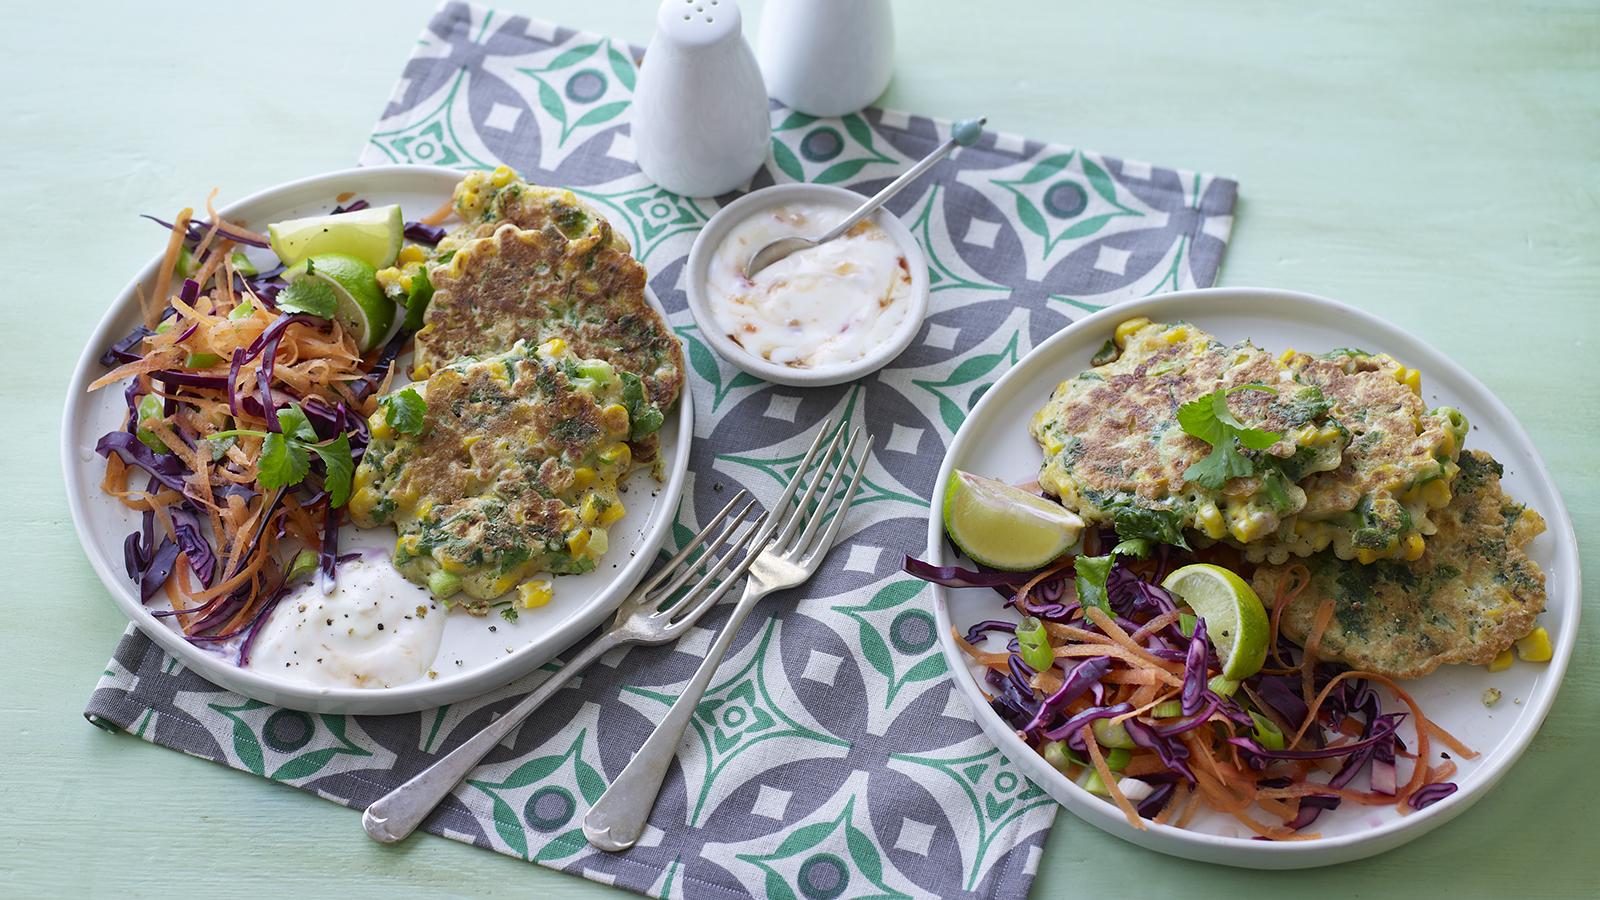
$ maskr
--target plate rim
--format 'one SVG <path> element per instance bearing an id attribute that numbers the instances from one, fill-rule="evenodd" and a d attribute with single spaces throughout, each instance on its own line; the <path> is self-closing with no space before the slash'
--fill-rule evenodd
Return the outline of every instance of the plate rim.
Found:
<path id="1" fill-rule="evenodd" d="M 104 346 L 115 340 L 115 321 L 128 304 L 136 302 L 136 291 L 153 277 L 163 257 L 159 254 L 138 270 L 113 298 L 87 338 L 69 378 L 60 431 L 60 460 L 69 509 L 80 547 L 119 610 L 146 636 L 212 683 L 252 699 L 299 710 L 322 713 L 389 714 L 417 711 L 485 694 L 515 681 L 570 647 L 610 615 L 645 574 L 656 553 L 643 551 L 622 562 L 613 579 L 583 606 L 542 636 L 458 679 L 420 680 L 389 688 L 324 687 L 273 677 L 232 664 L 193 645 L 157 620 L 133 594 L 125 576 L 89 531 L 86 496 L 97 488 L 77 457 L 78 444 L 72 440 L 92 395 L 86 391 Z M 249 194 L 217 210 L 225 218 L 241 208 L 273 201 L 279 194 L 336 186 L 351 180 L 386 182 L 390 180 L 456 182 L 467 172 L 429 165 L 353 166 L 279 183 Z M 692 391 L 684 390 L 679 397 L 679 445 L 641 533 L 641 546 L 658 547 L 671 527 L 686 484 L 694 426 Z M 646 300 L 665 316 L 664 306 L 647 283 Z"/>
<path id="2" fill-rule="evenodd" d="M 1428 368 L 1445 371 L 1485 401 L 1480 407 L 1498 419 L 1497 432 L 1526 451 L 1532 466 L 1524 473 L 1540 482 L 1555 503 L 1543 513 L 1557 547 L 1552 572 L 1560 565 L 1565 590 L 1560 601 L 1570 610 L 1571 620 L 1558 636 L 1548 672 L 1552 675 L 1523 705 L 1532 714 L 1520 719 L 1493 749 L 1506 751 L 1491 759 L 1487 751 L 1482 775 L 1472 786 L 1424 809 L 1363 831 L 1306 841 L 1270 842 L 1196 832 L 1148 822 L 1143 832 L 1132 827 L 1116 807 L 1088 793 L 1051 767 L 991 711 L 953 638 L 947 588 L 932 585 L 938 639 L 955 686 L 973 708 L 975 721 L 1002 753 L 1059 803 L 1088 824 L 1147 849 L 1195 860 L 1249 868 L 1274 869 L 1302 868 L 1347 862 L 1384 852 L 1416 838 L 1458 816 L 1494 787 L 1525 751 L 1547 717 L 1562 684 L 1575 646 L 1581 609 L 1581 561 L 1568 508 L 1536 445 L 1506 405 L 1464 367 L 1420 338 L 1369 312 L 1320 295 L 1270 288 L 1216 287 L 1172 292 L 1114 304 L 1071 323 L 1033 348 L 987 391 L 952 438 L 930 496 L 941 497 L 956 461 L 975 432 L 968 429 L 993 405 L 1081 331 L 1109 328 L 1111 324 L 1137 315 L 1183 317 L 1166 309 L 1227 299 L 1271 305 L 1304 305 L 1346 318 L 1355 330 L 1366 330 L 1410 344 L 1441 364 Z M 927 555 L 937 565 L 954 561 L 943 540 L 943 524 L 936 508 L 929 507 Z"/>

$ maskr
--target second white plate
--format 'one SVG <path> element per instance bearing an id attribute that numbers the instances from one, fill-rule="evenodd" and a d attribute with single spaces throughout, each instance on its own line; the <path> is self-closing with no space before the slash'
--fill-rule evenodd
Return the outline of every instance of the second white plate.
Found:
<path id="1" fill-rule="evenodd" d="M 1458 760 L 1457 793 L 1422 811 L 1402 816 L 1391 807 L 1345 807 L 1323 815 L 1315 825 L 1322 838 L 1298 842 L 1254 841 L 1230 816 L 1202 815 L 1187 830 L 1148 822 L 1146 831 L 1134 829 L 1113 805 L 1086 792 L 1042 760 L 989 706 L 979 679 L 951 635 L 981 620 L 1008 616 L 994 591 L 934 588 L 939 638 L 957 687 L 971 704 L 980 727 L 1025 774 L 1085 822 L 1152 850 L 1203 861 L 1256 868 L 1297 868 L 1345 862 L 1385 851 L 1420 836 L 1461 813 L 1488 790 L 1523 752 L 1548 713 L 1574 648 L 1581 591 L 1577 546 L 1567 511 L 1530 439 L 1503 404 L 1456 362 L 1401 329 L 1352 307 L 1310 295 L 1264 289 L 1211 289 L 1176 293 L 1120 304 L 1078 321 L 1039 345 L 990 389 L 968 417 L 952 443 L 931 496 L 941 497 L 955 467 L 1018 483 L 1036 478 L 1041 454 L 1026 425 L 1060 382 L 1086 368 L 1117 322 L 1140 315 L 1156 321 L 1187 321 L 1229 342 L 1247 338 L 1275 352 L 1290 348 L 1314 352 L 1345 346 L 1385 352 L 1423 373 L 1425 400 L 1461 409 L 1473 425 L 1466 446 L 1489 451 L 1505 466 L 1505 490 L 1546 517 L 1549 530 L 1532 543 L 1529 554 L 1547 573 L 1548 604 L 1539 621 L 1552 634 L 1556 653 L 1548 664 L 1520 663 L 1493 675 L 1482 667 L 1450 666 L 1406 685 L 1431 718 L 1481 754 L 1475 761 Z M 955 564 L 936 507 L 929 521 L 927 559 L 939 565 Z M 1491 710 L 1481 703 L 1485 688 L 1502 690 L 1504 699 Z"/>

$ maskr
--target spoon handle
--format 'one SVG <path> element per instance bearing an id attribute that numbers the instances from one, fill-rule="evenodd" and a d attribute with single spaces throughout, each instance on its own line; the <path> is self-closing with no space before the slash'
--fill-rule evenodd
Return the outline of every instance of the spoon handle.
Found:
<path id="1" fill-rule="evenodd" d="M 816 243 L 825 243 L 843 235 L 935 165 L 959 146 L 968 146 L 976 140 L 986 119 L 979 119 L 956 123 L 953 129 L 953 136 L 862 204 L 835 227 L 817 239 Z"/>

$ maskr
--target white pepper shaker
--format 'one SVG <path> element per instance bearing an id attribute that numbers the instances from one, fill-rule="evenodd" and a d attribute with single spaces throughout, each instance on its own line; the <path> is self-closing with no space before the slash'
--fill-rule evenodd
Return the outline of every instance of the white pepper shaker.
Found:
<path id="1" fill-rule="evenodd" d="M 642 61 L 631 107 L 632 135 L 639 164 L 644 173 L 664 189 L 685 196 L 715 196 L 743 187 L 767 159 L 770 134 L 769 100 L 759 67 L 741 32 L 741 15 L 735 0 L 664 0 L 659 7 L 655 33 Z"/>
<path id="2" fill-rule="evenodd" d="M 881 95 L 891 79 L 894 53 L 893 16 L 889 0 L 768 0 L 763 10 L 758 40 L 758 56 L 762 72 L 772 96 L 791 108 L 814 116 L 831 117 L 859 111 Z"/>

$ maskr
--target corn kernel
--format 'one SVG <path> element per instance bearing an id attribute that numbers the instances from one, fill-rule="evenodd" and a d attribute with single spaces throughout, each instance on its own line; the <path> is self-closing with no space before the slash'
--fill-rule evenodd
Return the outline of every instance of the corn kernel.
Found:
<path id="1" fill-rule="evenodd" d="M 550 357 L 558 356 L 564 353 L 567 346 L 565 341 L 560 338 L 552 338 L 539 346 L 538 351 L 541 356 Z"/>
<path id="2" fill-rule="evenodd" d="M 573 473 L 573 484 L 576 489 L 581 490 L 586 489 L 593 483 L 596 476 L 596 472 L 593 468 L 585 467 L 577 467 Z"/>
<path id="3" fill-rule="evenodd" d="M 498 596 L 507 592 L 515 586 L 520 572 L 513 571 L 498 576 L 491 580 L 485 593 L 494 596 Z"/>
<path id="4" fill-rule="evenodd" d="M 1128 319 L 1116 326 L 1113 337 L 1115 345 L 1120 348 L 1125 347 L 1127 339 L 1134 333 L 1151 323 L 1147 317 L 1137 317 Z"/>
<path id="5" fill-rule="evenodd" d="M 1536 628 L 1526 636 L 1516 642 L 1516 653 L 1521 659 L 1531 662 L 1548 662 L 1552 657 L 1553 653 L 1549 635 L 1546 629 L 1541 626 Z"/>
<path id="6" fill-rule="evenodd" d="M 591 494 L 583 502 L 580 509 L 579 518 L 584 525 L 592 525 L 600 515 L 602 501 L 595 495 Z"/>
<path id="7" fill-rule="evenodd" d="M 1215 540 L 1219 540 L 1227 534 L 1220 510 L 1214 505 L 1207 505 L 1196 516 L 1197 523 L 1202 531 L 1209 537 Z"/>
<path id="8" fill-rule="evenodd" d="M 427 257 L 422 248 L 414 244 L 403 247 L 398 256 L 398 261 L 403 264 L 407 263 L 421 262 Z"/>
<path id="9" fill-rule="evenodd" d="M 576 557 L 582 556 L 589 548 L 591 536 L 590 530 L 586 528 L 581 528 L 572 533 L 567 540 L 567 545 L 570 553 Z"/>
<path id="10" fill-rule="evenodd" d="M 1489 672 L 1500 672 L 1510 668 L 1514 660 L 1513 652 L 1509 648 L 1498 654 L 1493 661 L 1488 664 L 1487 668 Z"/>
<path id="11" fill-rule="evenodd" d="M 601 513 L 598 520 L 600 525 L 604 527 L 608 527 L 624 517 L 626 513 L 625 505 L 618 501 L 614 501 Z"/>
<path id="12" fill-rule="evenodd" d="M 523 608 L 531 609 L 540 607 L 549 603 L 553 596 L 553 584 L 547 579 L 540 578 L 521 583 L 517 588 L 520 602 Z"/>
<path id="13" fill-rule="evenodd" d="M 1451 502 L 1451 493 L 1448 483 L 1442 478 L 1423 485 L 1420 490 L 1420 497 L 1429 507 L 1437 509 L 1446 507 Z"/>
<path id="14" fill-rule="evenodd" d="M 490 180 L 494 187 L 503 187 L 515 178 L 515 173 L 510 167 L 502 165 L 494 169 L 491 175 Z"/>
<path id="15" fill-rule="evenodd" d="M 1414 394 L 1420 395 L 1420 373 L 1418 370 L 1410 369 L 1404 366 L 1400 366 L 1395 369 L 1394 376 L 1397 382 L 1405 385 L 1412 390 Z"/>
<path id="16" fill-rule="evenodd" d="M 617 466 L 626 466 L 631 460 L 631 451 L 626 443 L 616 443 L 600 452 L 599 459 L 608 465 Z"/>
<path id="17" fill-rule="evenodd" d="M 439 564 L 440 568 L 449 573 L 458 575 L 467 571 L 467 567 L 462 562 L 457 559 L 449 557 L 436 560 Z"/>
<path id="18" fill-rule="evenodd" d="M 420 543 L 419 538 L 415 535 L 406 535 L 398 538 L 396 542 L 396 555 L 414 555 L 419 547 Z"/>
<path id="19" fill-rule="evenodd" d="M 1280 363 L 1288 364 L 1294 360 L 1297 355 L 1298 351 L 1291 349 L 1287 349 L 1279 357 Z"/>
<path id="20" fill-rule="evenodd" d="M 1174 345 L 1188 339 L 1189 335 L 1188 329 L 1183 326 L 1178 326 L 1168 330 L 1162 335 L 1162 339 L 1169 345 Z"/>
<path id="21" fill-rule="evenodd" d="M 1356 555 L 1357 561 L 1362 564 L 1370 564 L 1376 561 L 1379 557 L 1377 552 L 1367 548 L 1357 549 Z"/>
<path id="22" fill-rule="evenodd" d="M 1406 538 L 1404 559 L 1408 561 L 1413 561 L 1419 559 L 1422 555 L 1425 549 L 1424 540 L 1420 535 L 1413 533 Z"/>
<path id="23" fill-rule="evenodd" d="M 414 276 L 410 274 L 403 274 L 399 279 L 399 287 L 408 294 L 412 291 L 414 282 Z"/>

